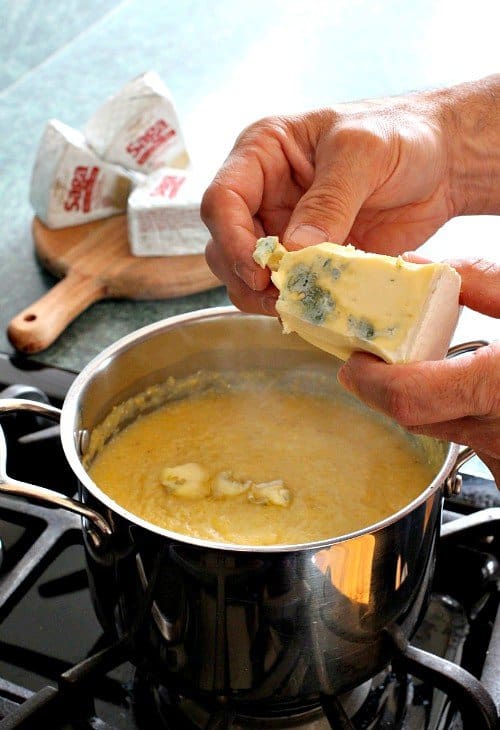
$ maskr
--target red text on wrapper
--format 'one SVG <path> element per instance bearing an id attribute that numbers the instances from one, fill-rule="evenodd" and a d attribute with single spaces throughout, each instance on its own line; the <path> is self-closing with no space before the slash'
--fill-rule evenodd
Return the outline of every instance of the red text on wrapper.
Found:
<path id="1" fill-rule="evenodd" d="M 126 150 L 136 161 L 140 165 L 145 164 L 152 154 L 167 143 L 171 142 L 176 135 L 176 130 L 171 127 L 165 120 L 159 119 L 145 131 L 146 132 L 126 146 Z"/>
<path id="2" fill-rule="evenodd" d="M 150 193 L 150 197 L 158 197 L 156 196 L 167 198 L 167 197 L 171 200 L 175 198 L 185 180 L 185 176 L 165 175 L 154 189 Z"/>
<path id="3" fill-rule="evenodd" d="M 99 173 L 99 167 L 95 166 L 77 166 L 74 170 L 69 190 L 64 205 L 65 211 L 79 211 L 87 213 L 91 210 L 92 196 L 93 189 Z"/>

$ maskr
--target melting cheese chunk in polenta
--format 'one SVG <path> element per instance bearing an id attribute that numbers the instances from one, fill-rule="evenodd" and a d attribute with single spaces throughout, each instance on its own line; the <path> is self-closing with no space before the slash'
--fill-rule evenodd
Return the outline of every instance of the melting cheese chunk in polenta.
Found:
<path id="1" fill-rule="evenodd" d="M 265 505 L 271 504 L 276 506 L 287 507 L 290 505 L 291 499 L 290 491 L 284 485 L 283 480 L 275 480 L 270 482 L 253 484 L 248 495 L 248 500 L 253 503 Z"/>
<path id="2" fill-rule="evenodd" d="M 250 480 L 245 481 L 241 481 L 234 478 L 231 472 L 225 471 L 226 472 L 221 472 L 214 477 L 212 485 L 212 496 L 217 499 L 220 499 L 237 496 L 247 491 L 250 487 L 252 483 Z"/>
<path id="3" fill-rule="evenodd" d="M 187 463 L 173 467 L 164 467 L 160 477 L 160 482 L 166 487 L 169 494 L 174 496 L 188 499 L 199 500 L 210 498 L 218 500 L 237 497 L 248 491 L 247 498 L 248 502 L 261 505 L 273 505 L 283 507 L 289 506 L 291 502 L 290 490 L 285 487 L 282 480 L 259 483 L 255 483 L 250 480 L 243 481 L 235 478 L 230 471 L 217 472 L 212 478 L 206 469 L 197 463 Z"/>
<path id="4" fill-rule="evenodd" d="M 191 499 L 200 499 L 209 495 L 211 490 L 208 472 L 198 464 L 194 463 L 188 463 L 178 466 L 164 468 L 161 474 L 160 481 L 166 487 L 168 492 L 176 496 Z"/>

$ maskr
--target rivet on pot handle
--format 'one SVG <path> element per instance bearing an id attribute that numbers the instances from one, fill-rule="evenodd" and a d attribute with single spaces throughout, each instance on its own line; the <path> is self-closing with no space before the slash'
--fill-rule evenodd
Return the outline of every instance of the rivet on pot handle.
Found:
<path id="1" fill-rule="evenodd" d="M 444 485 L 444 493 L 447 498 L 460 493 L 462 484 L 462 476 L 458 473 L 464 464 L 476 455 L 474 450 L 469 447 L 464 447 L 459 453 L 453 468 Z M 485 340 L 475 340 L 456 345 L 450 348 L 447 353 L 446 357 L 450 358 L 475 351 L 483 346 L 487 346 L 491 343 Z"/>
<path id="2" fill-rule="evenodd" d="M 71 511 L 87 519 L 92 525 L 89 534 L 96 549 L 101 548 L 112 534 L 111 528 L 106 520 L 97 512 L 89 508 L 80 502 L 55 491 L 28 483 L 16 480 L 7 475 L 7 447 L 3 431 L 0 426 L 0 492 L 11 495 L 33 500 Z M 24 399 L 9 398 L 0 400 L 0 416 L 11 412 L 26 411 L 32 412 L 58 422 L 60 419 L 61 411 L 53 406 L 38 402 Z"/>

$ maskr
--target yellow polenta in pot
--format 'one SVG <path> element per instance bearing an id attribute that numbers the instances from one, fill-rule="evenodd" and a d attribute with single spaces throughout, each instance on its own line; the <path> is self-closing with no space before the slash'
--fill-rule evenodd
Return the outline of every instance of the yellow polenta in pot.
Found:
<path id="1" fill-rule="evenodd" d="M 376 523 L 393 514 L 415 499 L 432 479 L 435 473 L 421 444 L 391 422 L 370 411 L 329 382 L 325 375 L 313 371 L 293 377 L 289 373 L 254 371 L 227 373 L 201 372 L 191 377 L 169 380 L 119 405 L 93 433 L 86 464 L 92 479 L 115 502 L 146 521 L 178 533 L 202 539 L 242 545 L 273 545 L 311 542 L 351 533 Z"/>

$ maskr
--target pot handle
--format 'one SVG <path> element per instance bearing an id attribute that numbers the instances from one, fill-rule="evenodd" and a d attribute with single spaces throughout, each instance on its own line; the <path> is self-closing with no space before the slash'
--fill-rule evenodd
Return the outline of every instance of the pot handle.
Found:
<path id="1" fill-rule="evenodd" d="M 40 502 L 50 506 L 66 509 L 88 520 L 92 526 L 88 533 L 96 549 L 101 548 L 112 535 L 112 530 L 107 520 L 98 513 L 80 502 L 55 491 L 11 478 L 7 473 L 7 447 L 3 431 L 0 426 L 0 492 L 10 495 Z M 0 400 L 0 417 L 5 414 L 18 411 L 28 411 L 55 421 L 59 423 L 61 411 L 53 406 L 43 403 L 25 399 L 7 398 Z"/>
<path id="2" fill-rule="evenodd" d="M 459 453 L 450 474 L 445 482 L 444 489 L 446 498 L 459 494 L 461 490 L 462 482 L 462 476 L 458 473 L 464 464 L 476 455 L 474 450 L 470 447 L 464 447 Z M 459 344 L 449 348 L 446 358 L 450 358 L 473 352 L 482 347 L 491 344 L 485 340 L 476 340 Z"/>

